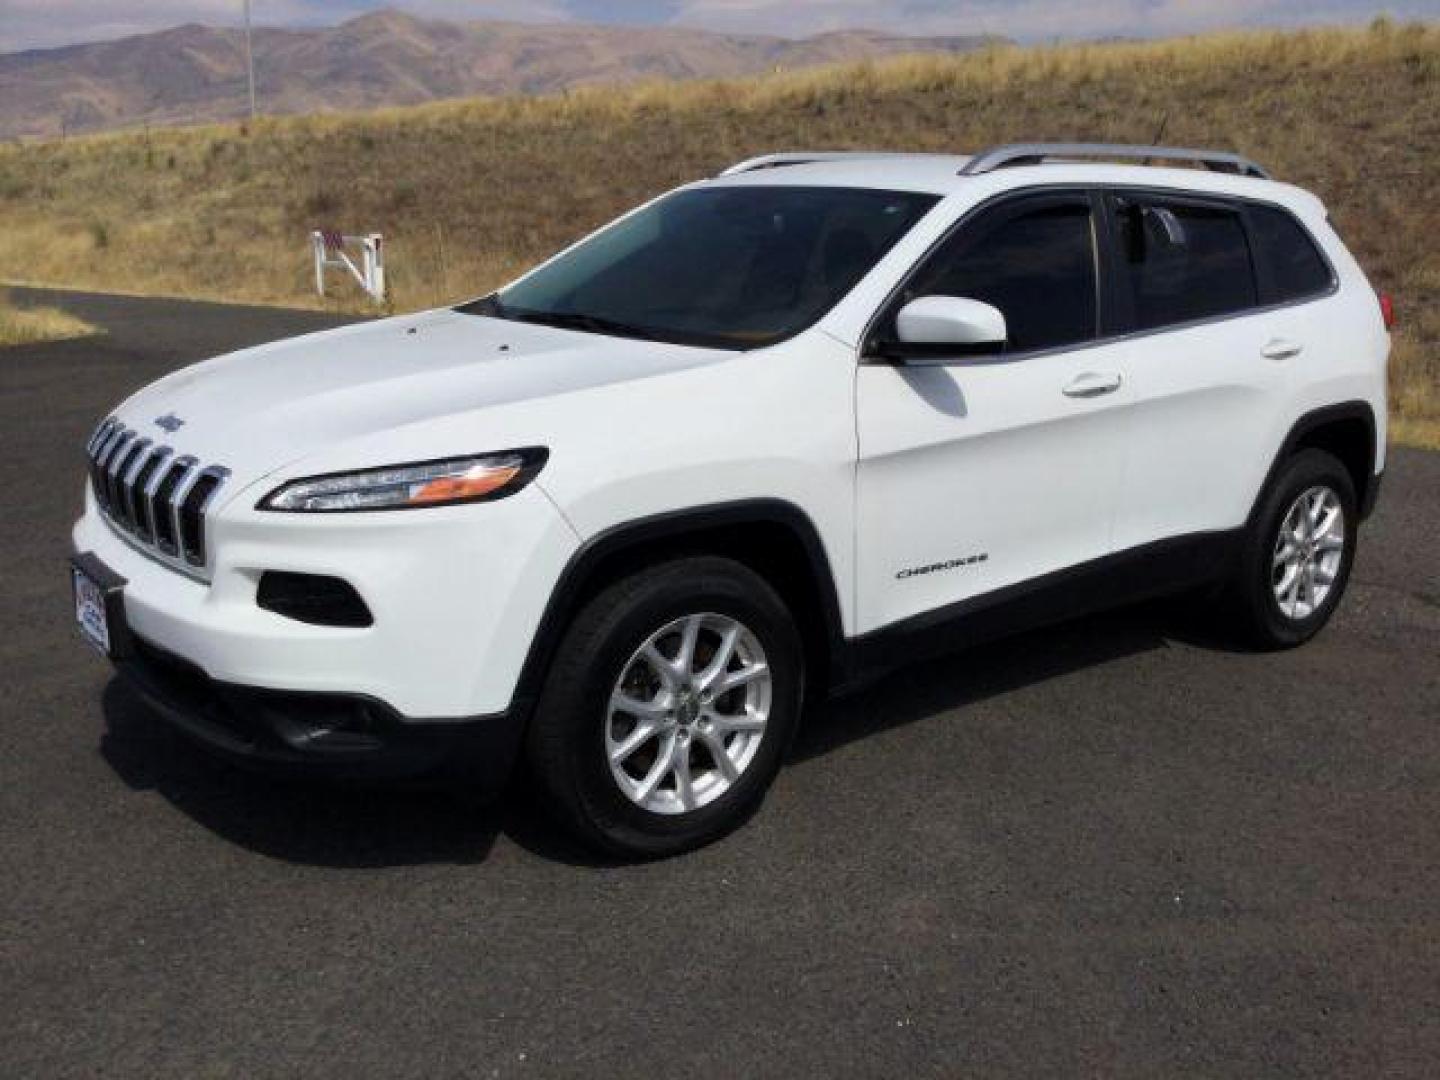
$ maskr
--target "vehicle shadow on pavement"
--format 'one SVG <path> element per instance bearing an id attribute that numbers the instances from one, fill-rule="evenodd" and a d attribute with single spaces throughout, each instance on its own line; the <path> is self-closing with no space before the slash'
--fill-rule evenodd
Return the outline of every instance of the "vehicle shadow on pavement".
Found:
<path id="1" fill-rule="evenodd" d="M 991 643 L 926 660 L 892 672 L 851 695 L 812 705 L 796 741 L 791 760 L 807 760 L 824 755 L 853 742 L 945 712 L 959 709 L 1073 672 L 1169 646 L 1171 641 L 1199 641 L 1204 617 L 1200 612 L 1177 620 L 1174 602 L 1137 605 L 1009 637 Z"/>
<path id="2" fill-rule="evenodd" d="M 474 805 L 453 791 L 412 787 L 379 787 L 278 779 L 246 771 L 217 758 L 166 727 L 119 678 L 109 681 L 102 698 L 105 726 L 99 752 L 131 790 L 155 792 L 210 831 L 242 847 L 278 859 L 320 867 L 375 868 L 436 863 L 473 864 L 487 860 L 502 821 L 496 807 Z"/>
<path id="3" fill-rule="evenodd" d="M 374 868 L 441 863 L 466 865 L 485 863 L 500 833 L 531 854 L 555 862 L 592 868 L 617 865 L 582 848 L 554 826 L 520 778 L 492 805 L 479 805 L 453 790 L 414 787 L 354 786 L 266 777 L 223 762 L 168 729 L 118 677 L 107 685 L 103 700 L 106 729 L 100 748 L 102 756 L 132 790 L 156 792 L 209 831 L 248 850 L 299 864 L 336 868 Z M 849 696 L 811 706 L 791 755 L 792 760 L 813 760 L 857 740 L 1087 668 L 1191 639 L 1192 627 L 1175 624 L 1173 609 L 1148 604 L 1025 634 L 904 668 Z"/>

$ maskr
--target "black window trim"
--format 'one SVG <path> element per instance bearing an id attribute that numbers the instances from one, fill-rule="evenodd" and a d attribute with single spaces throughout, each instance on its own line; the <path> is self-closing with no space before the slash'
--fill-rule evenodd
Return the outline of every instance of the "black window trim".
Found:
<path id="1" fill-rule="evenodd" d="M 859 363 L 876 366 L 895 366 L 893 361 L 874 352 L 875 335 L 910 282 L 942 246 L 977 216 L 1007 201 L 1038 195 L 1088 195 L 1092 204 L 1092 226 L 1098 267 L 1096 280 L 1099 321 L 1096 337 L 1080 343 L 980 356 L 955 355 L 926 361 L 951 366 L 980 366 L 1011 363 L 1058 354 L 1068 354 L 1309 304 L 1331 298 L 1340 292 L 1340 279 L 1328 250 L 1290 207 L 1268 199 L 1146 184 L 1083 184 L 1060 183 L 1025 186 L 998 193 L 968 209 L 921 254 L 868 320 L 859 345 Z M 1116 298 L 1123 295 L 1120 263 L 1115 250 L 1113 197 L 1120 193 L 1149 196 L 1231 210 L 1240 213 L 1256 274 L 1257 295 L 1274 295 L 1273 272 L 1266 256 L 1258 254 L 1247 206 L 1257 205 L 1283 212 L 1293 219 L 1316 249 L 1330 274 L 1328 288 L 1306 296 L 1261 304 L 1237 311 L 1146 329 L 1135 328 Z"/>

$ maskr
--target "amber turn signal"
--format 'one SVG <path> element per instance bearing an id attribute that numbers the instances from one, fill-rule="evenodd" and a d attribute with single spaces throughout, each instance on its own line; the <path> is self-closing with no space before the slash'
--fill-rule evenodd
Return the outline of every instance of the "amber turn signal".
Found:
<path id="1" fill-rule="evenodd" d="M 467 501 L 482 498 L 504 487 L 521 474 L 522 466 L 518 463 L 498 466 L 479 464 L 474 465 L 462 476 L 442 477 L 428 482 L 412 492 L 408 500 L 409 505 L 422 505 L 443 502 Z"/>

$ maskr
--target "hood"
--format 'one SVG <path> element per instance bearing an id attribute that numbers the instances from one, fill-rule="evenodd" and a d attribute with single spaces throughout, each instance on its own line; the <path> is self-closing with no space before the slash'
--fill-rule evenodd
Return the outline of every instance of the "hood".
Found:
<path id="1" fill-rule="evenodd" d="M 115 413 L 125 425 L 208 464 L 224 465 L 238 475 L 254 478 L 345 441 L 479 410 L 666 374 L 723 360 L 730 352 L 590 334 L 446 311 L 365 323 L 249 349 L 180 370 L 134 394 Z M 173 413 L 184 425 L 166 436 L 154 420 Z M 436 447 L 435 455 L 461 452 L 474 447 Z"/>

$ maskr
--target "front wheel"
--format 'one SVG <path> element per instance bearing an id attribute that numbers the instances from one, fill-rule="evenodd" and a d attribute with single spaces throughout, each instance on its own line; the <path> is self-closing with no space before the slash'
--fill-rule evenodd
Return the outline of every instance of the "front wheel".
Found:
<path id="1" fill-rule="evenodd" d="M 1265 492 L 1244 541 L 1240 563 L 1230 587 L 1233 604 L 1248 638 L 1262 648 L 1289 648 L 1303 643 L 1319 632 L 1336 609 L 1347 585 L 1356 549 L 1358 514 L 1353 481 L 1344 465 L 1332 455 L 1317 449 L 1306 449 L 1288 460 Z"/>
<path id="2" fill-rule="evenodd" d="M 779 768 L 798 721 L 802 683 L 802 652 L 791 616 L 769 583 L 746 567 L 727 559 L 703 557 L 673 561 L 615 583 L 586 604 L 567 631 L 548 675 L 528 737 L 530 760 L 546 801 L 582 839 L 610 853 L 627 857 L 660 857 L 702 845 L 735 827 L 758 805 Z"/>

